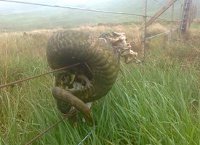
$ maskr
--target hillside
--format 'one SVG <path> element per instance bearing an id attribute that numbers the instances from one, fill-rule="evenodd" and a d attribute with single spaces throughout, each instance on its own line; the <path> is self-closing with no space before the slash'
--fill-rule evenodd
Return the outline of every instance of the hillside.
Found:
<path id="1" fill-rule="evenodd" d="M 78 26 L 84 24 L 111 23 L 133 22 L 141 21 L 143 18 L 135 16 L 117 15 L 85 12 L 76 10 L 63 9 L 57 8 L 50 8 L 38 6 L 27 5 L 19 4 L 15 4 L 2 2 L 0 6 L 0 14 L 1 12 L 0 19 L 1 19 L 0 26 L 1 31 L 13 31 L 20 30 L 18 31 L 25 30 L 35 29 L 50 28 L 58 28 L 73 27 Z M 92 9 L 96 9 L 100 10 L 109 11 L 123 12 L 140 14 L 144 13 L 143 5 L 143 1 L 133 0 L 126 0 L 126 3 L 122 0 L 108 0 L 96 1 L 84 0 L 78 4 L 78 0 L 75 0 L 69 4 L 67 1 L 61 1 L 49 0 L 47 4 L 53 5 L 57 5 L 77 7 Z M 167 2 L 164 0 L 151 0 L 148 4 L 148 15 L 153 15 L 160 7 Z M 175 6 L 175 15 L 176 19 L 180 19 L 181 15 L 180 11 L 181 9 L 181 0 L 179 0 Z M 161 16 L 162 18 L 169 19 L 170 14 L 170 10 L 169 10 Z M 46 1 L 42 0 L 32 1 L 32 2 L 37 3 L 47 3 Z M 199 5 L 200 5 L 200 1 L 196 1 Z M 24 1 L 31 2 L 31 1 L 26 0 Z"/>

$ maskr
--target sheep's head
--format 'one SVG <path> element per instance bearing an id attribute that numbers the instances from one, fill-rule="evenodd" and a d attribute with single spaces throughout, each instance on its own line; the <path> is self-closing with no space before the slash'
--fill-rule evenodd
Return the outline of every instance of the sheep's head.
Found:
<path id="1" fill-rule="evenodd" d="M 110 43 L 115 50 L 116 51 L 117 51 L 120 56 L 125 58 L 125 63 L 129 63 L 135 60 L 137 60 L 136 58 L 138 54 L 138 53 L 133 51 L 132 49 L 131 51 L 131 47 L 130 43 L 127 43 L 127 39 L 125 35 L 125 33 L 112 32 L 110 33 L 104 33 L 101 35 L 100 35 L 99 39 L 103 39 L 106 42 Z"/>

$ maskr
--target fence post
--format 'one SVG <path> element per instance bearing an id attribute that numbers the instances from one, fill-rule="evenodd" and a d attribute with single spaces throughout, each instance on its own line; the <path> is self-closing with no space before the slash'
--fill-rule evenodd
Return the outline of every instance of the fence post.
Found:
<path id="1" fill-rule="evenodd" d="M 189 25 L 190 21 L 190 14 L 191 8 L 192 0 L 185 0 L 184 2 L 183 11 L 182 22 L 180 27 L 181 31 L 182 34 L 186 34 L 186 33 L 188 29 L 190 24 Z"/>
<path id="2" fill-rule="evenodd" d="M 173 34 L 172 36 L 173 29 L 174 19 L 174 5 L 173 3 L 171 10 L 171 20 L 170 29 L 169 38 L 168 38 L 170 42 L 173 38 Z"/>
<path id="3" fill-rule="evenodd" d="M 144 17 L 143 15 L 144 23 L 144 29 L 142 41 L 143 53 L 143 62 L 145 60 L 146 54 L 146 41 L 147 27 L 146 25 L 147 21 L 147 1 L 149 0 L 144 0 Z"/>

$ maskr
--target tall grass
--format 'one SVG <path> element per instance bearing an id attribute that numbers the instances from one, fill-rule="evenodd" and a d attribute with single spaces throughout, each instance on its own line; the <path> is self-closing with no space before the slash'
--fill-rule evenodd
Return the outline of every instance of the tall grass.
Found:
<path id="1" fill-rule="evenodd" d="M 160 44 L 160 40 L 155 40 L 150 43 L 150 48 L 148 52 L 148 56 L 145 63 L 137 65 L 135 64 L 126 65 L 122 63 L 122 70 L 114 86 L 107 96 L 95 102 L 92 110 L 94 118 L 96 121 L 96 129 L 88 126 L 84 123 L 80 121 L 77 127 L 73 127 L 68 121 L 64 121 L 44 136 L 34 143 L 34 145 L 60 145 L 69 144 L 73 145 L 77 144 L 91 131 L 92 133 L 83 144 L 102 145 L 129 145 L 133 144 L 172 145 L 200 145 L 200 109 L 199 105 L 200 97 L 199 53 L 193 53 L 196 55 L 190 55 L 190 50 L 191 43 L 187 44 L 180 42 L 175 42 L 165 47 Z M 5 89 L 1 89 L 0 96 L 0 144 L 4 145 L 23 145 L 37 134 L 58 120 L 61 116 L 56 107 L 55 102 L 51 94 L 51 89 L 53 82 L 53 76 L 49 75 L 22 84 L 13 86 Z M 9 82 L 14 80 L 41 73 L 48 69 L 45 57 L 45 48 L 47 36 L 40 35 L 36 37 L 28 36 L 25 38 L 16 35 L 14 36 L 1 37 L 0 52 L 2 55 L 0 63 L 0 73 L 1 83 Z M 199 48 L 196 42 L 191 44 L 199 51 Z M 185 53 L 186 49 L 189 50 Z"/>

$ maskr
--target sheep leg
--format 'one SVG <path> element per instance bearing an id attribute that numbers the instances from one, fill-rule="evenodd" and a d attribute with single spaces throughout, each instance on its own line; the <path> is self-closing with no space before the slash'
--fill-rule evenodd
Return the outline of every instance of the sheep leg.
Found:
<path id="1" fill-rule="evenodd" d="M 93 123 L 93 121 L 90 109 L 88 107 L 84 102 L 75 96 L 70 92 L 65 90 L 58 87 L 54 87 L 52 90 L 52 93 L 55 98 L 63 101 L 70 104 L 72 106 L 73 106 L 82 113 L 83 113 L 85 119 L 88 123 L 92 125 Z"/>

